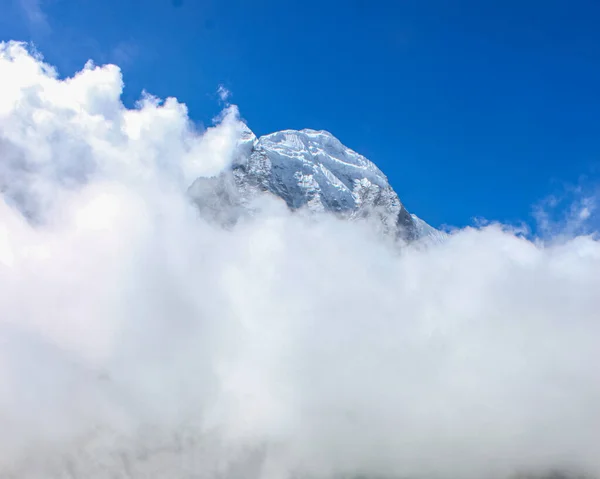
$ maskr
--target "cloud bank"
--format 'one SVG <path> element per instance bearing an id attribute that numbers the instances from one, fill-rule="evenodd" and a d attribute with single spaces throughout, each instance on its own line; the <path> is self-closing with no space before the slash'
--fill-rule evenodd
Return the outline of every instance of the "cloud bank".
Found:
<path id="1" fill-rule="evenodd" d="M 353 476 L 419 478 L 503 478 L 521 474 L 543 474 L 555 469 L 591 475 L 600 474 L 599 360 L 600 306 L 600 243 L 592 236 L 573 236 L 560 242 L 529 240 L 500 225 L 456 231 L 441 246 L 394 249 L 361 224 L 292 214 L 276 200 L 264 198 L 260 213 L 227 230 L 203 220 L 185 194 L 195 177 L 213 175 L 229 165 L 243 126 L 235 106 L 228 106 L 210 129 L 200 132 L 189 120 L 185 106 L 171 97 L 163 101 L 145 94 L 134 110 L 121 104 L 122 79 L 118 67 L 88 65 L 74 77 L 64 79 L 19 43 L 0 45 L 0 191 L 0 476 L 24 478 L 325 478 Z"/>

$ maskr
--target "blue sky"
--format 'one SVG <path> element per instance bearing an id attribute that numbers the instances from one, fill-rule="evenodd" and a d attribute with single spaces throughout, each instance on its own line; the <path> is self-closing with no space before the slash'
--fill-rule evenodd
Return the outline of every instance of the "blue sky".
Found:
<path id="1" fill-rule="evenodd" d="M 440 1 L 337 1 L 137 0 L 0 0 L 0 38 L 33 41 L 49 62 L 65 75 L 78 71 L 89 57 L 98 63 L 113 62 L 122 66 L 126 87 L 123 101 L 131 105 L 144 89 L 160 97 L 175 96 L 188 105 L 192 119 L 206 125 L 220 109 L 216 89 L 221 83 L 231 90 L 245 120 L 258 135 L 286 128 L 328 129 L 349 146 L 373 160 L 387 174 L 406 206 L 432 224 L 467 225 L 476 217 L 508 222 L 531 221 L 532 205 L 572 184 L 595 185 L 600 177 L 600 3 L 596 1 Z"/>

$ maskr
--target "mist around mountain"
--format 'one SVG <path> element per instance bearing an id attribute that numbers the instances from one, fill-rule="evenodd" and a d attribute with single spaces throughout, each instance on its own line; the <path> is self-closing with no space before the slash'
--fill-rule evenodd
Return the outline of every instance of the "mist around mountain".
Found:
<path id="1" fill-rule="evenodd" d="M 190 120 L 185 105 L 172 97 L 162 100 L 145 93 L 133 109 L 122 104 L 123 79 L 118 66 L 88 64 L 73 77 L 63 78 L 23 43 L 0 43 L 0 452 L 0 478 L 289 479 L 380 478 L 449 479 L 600 477 L 599 352 L 600 320 L 600 242 L 588 222 L 597 203 L 594 196 L 579 198 L 559 223 L 544 219 L 544 236 L 492 221 L 453 231 L 437 241 L 424 241 L 439 234 L 417 217 L 418 205 L 408 211 L 379 168 L 323 131 L 283 131 L 257 139 L 250 134 L 236 106 L 227 104 L 212 126 L 202 131 Z"/>

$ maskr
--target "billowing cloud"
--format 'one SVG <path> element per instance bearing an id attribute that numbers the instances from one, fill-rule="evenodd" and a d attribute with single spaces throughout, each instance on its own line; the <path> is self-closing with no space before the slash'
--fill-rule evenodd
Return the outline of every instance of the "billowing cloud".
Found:
<path id="1" fill-rule="evenodd" d="M 8 477 L 281 478 L 349 475 L 456 478 L 509 477 L 517 473 L 544 473 L 554 468 L 599 475 L 600 416 L 597 412 L 600 390 L 596 367 L 600 358 L 600 244 L 592 236 L 575 236 L 558 243 L 530 241 L 499 225 L 457 231 L 441 246 L 393 248 L 362 224 L 290 213 L 278 201 L 265 199 L 260 212 L 228 230 L 203 221 L 185 193 L 196 176 L 213 175 L 229 164 L 242 127 L 236 107 L 229 106 L 206 132 L 197 131 L 180 102 L 144 95 L 134 110 L 121 104 L 122 79 L 118 67 L 88 65 L 74 77 L 64 79 L 17 43 L 0 46 L 0 77 L 7 79 L 0 92 L 0 399 L 0 475 Z"/>

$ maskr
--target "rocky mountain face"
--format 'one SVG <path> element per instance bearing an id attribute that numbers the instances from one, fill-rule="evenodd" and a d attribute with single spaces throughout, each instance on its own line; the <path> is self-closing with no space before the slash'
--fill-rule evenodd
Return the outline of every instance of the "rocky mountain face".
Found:
<path id="1" fill-rule="evenodd" d="M 247 211 L 252 201 L 260 194 L 270 193 L 284 200 L 291 210 L 304 209 L 315 213 L 329 212 L 348 219 L 371 219 L 386 232 L 408 242 L 422 237 L 441 238 L 443 234 L 407 211 L 386 177 L 376 165 L 363 156 L 346 147 L 329 132 L 306 129 L 298 131 L 285 130 L 257 138 L 248 128 L 242 135 L 231 169 L 213 178 L 198 178 L 190 188 L 190 194 L 204 215 L 225 224 L 232 224 Z"/>

